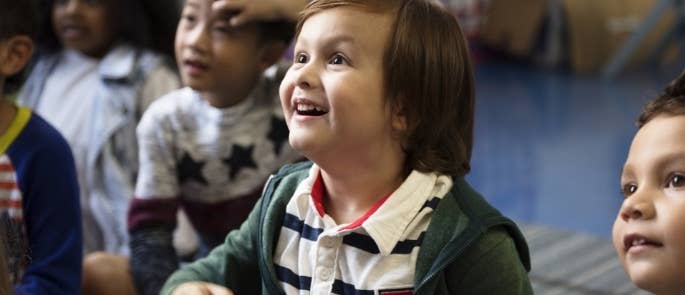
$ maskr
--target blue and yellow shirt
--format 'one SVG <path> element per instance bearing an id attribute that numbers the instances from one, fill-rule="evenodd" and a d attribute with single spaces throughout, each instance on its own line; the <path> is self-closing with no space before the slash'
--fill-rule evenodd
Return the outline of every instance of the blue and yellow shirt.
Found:
<path id="1" fill-rule="evenodd" d="M 69 146 L 58 132 L 40 117 L 26 108 L 18 107 L 18 112 L 7 131 L 0 135 L 0 225 L 5 233 L 2 237 L 11 280 L 17 294 L 77 294 L 80 288 L 82 253 L 82 236 L 80 207 L 75 167 Z"/>

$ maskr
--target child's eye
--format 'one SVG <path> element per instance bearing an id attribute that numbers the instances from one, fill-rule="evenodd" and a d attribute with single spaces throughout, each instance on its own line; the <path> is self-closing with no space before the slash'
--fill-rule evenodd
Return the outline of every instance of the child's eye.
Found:
<path id="1" fill-rule="evenodd" d="M 330 64 L 341 65 L 347 63 L 347 61 L 344 56 L 341 55 L 341 54 L 337 54 L 333 56 L 330 61 Z"/>
<path id="2" fill-rule="evenodd" d="M 680 188 L 684 186 L 685 186 L 685 177 L 682 175 L 676 174 L 669 176 L 667 187 L 672 188 Z"/>
<path id="3" fill-rule="evenodd" d="M 633 183 L 630 183 L 622 185 L 621 190 L 622 193 L 624 197 L 628 197 L 633 194 L 637 191 L 637 185 L 636 185 Z"/>
<path id="4" fill-rule="evenodd" d="M 193 15 L 189 15 L 189 14 L 187 15 L 183 15 L 183 20 L 188 23 L 194 23 L 196 21 L 196 17 Z"/>
<path id="5" fill-rule="evenodd" d="M 229 20 L 219 19 L 214 21 L 213 22 L 212 27 L 213 31 L 214 31 L 225 34 L 231 34 L 236 32 L 229 24 Z"/>
<path id="6" fill-rule="evenodd" d="M 222 33 L 229 33 L 230 28 L 228 26 L 218 25 L 216 26 L 214 26 L 213 30 Z"/>
<path id="7" fill-rule="evenodd" d="M 295 62 L 298 63 L 304 63 L 308 62 L 308 56 L 307 56 L 304 54 L 300 53 L 295 56 Z"/>

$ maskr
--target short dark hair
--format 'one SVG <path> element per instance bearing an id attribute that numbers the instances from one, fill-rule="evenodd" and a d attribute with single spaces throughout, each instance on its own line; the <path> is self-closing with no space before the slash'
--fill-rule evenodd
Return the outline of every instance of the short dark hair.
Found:
<path id="1" fill-rule="evenodd" d="M 384 56 L 384 88 L 387 101 L 392 110 L 405 116 L 407 121 L 407 131 L 402 134 L 404 151 L 406 156 L 405 171 L 414 169 L 424 172 L 436 172 L 453 176 L 463 176 L 469 172 L 473 137 L 475 90 L 473 71 L 466 39 L 455 17 L 441 7 L 429 0 L 313 0 L 301 14 L 297 24 L 296 35 L 299 35 L 305 21 L 314 14 L 327 9 L 343 6 L 353 7 L 377 13 L 394 13 L 396 18 Z"/>
<path id="2" fill-rule="evenodd" d="M 16 1 L 18 0 L 0 0 L 0 41 L 3 41 L 17 35 L 22 35 L 33 36 L 36 26 L 34 20 L 34 9 L 33 2 L 28 0 Z"/>
<path id="3" fill-rule="evenodd" d="M 291 42 L 295 34 L 295 22 L 288 20 L 272 20 L 270 21 L 258 21 L 258 32 L 259 36 L 258 40 L 265 43 L 272 42 L 281 42 L 287 44 Z"/>
<path id="4" fill-rule="evenodd" d="M 15 36 L 24 35 L 32 38 L 36 32 L 35 13 L 35 9 L 33 0 L 0 0 L 0 42 L 5 41 Z M 5 79 L 3 90 L 3 94 L 11 93 L 19 89 L 26 77 L 26 69 Z"/>
<path id="5" fill-rule="evenodd" d="M 641 128 L 646 124 L 658 116 L 663 115 L 672 116 L 681 115 L 685 115 L 685 71 L 680 76 L 671 82 L 666 88 L 662 94 L 661 94 L 655 99 L 646 104 L 636 122 L 637 128 Z"/>
<path id="6" fill-rule="evenodd" d="M 111 27 L 116 31 L 115 36 L 124 41 L 136 46 L 153 50 L 173 56 L 173 41 L 177 22 L 180 17 L 180 11 L 178 1 L 158 0 L 101 0 L 110 15 L 109 19 Z M 56 0 L 36 0 L 40 2 L 39 29 L 36 42 L 42 52 L 54 52 L 62 48 L 52 26 L 52 11 Z M 17 1 L 27 1 L 25 0 L 13 0 Z"/>

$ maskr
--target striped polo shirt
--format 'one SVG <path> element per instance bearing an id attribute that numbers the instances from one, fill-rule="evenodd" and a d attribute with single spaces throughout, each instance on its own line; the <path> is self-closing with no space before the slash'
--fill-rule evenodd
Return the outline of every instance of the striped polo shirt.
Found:
<path id="1" fill-rule="evenodd" d="M 434 211 L 440 201 L 452 187 L 451 177 L 413 171 L 395 191 L 383 198 L 365 214 L 357 220 L 348 224 L 337 224 L 323 209 L 324 186 L 319 167 L 313 164 L 307 178 L 300 183 L 286 208 L 286 212 L 274 256 L 274 263 L 282 286 L 287 294 L 410 294 L 414 286 L 415 265 L 424 235 Z"/>

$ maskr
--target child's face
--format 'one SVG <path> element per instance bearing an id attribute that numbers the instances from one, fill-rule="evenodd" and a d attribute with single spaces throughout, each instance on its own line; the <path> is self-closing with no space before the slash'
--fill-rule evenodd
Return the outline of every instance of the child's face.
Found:
<path id="1" fill-rule="evenodd" d="M 7 77 L 17 74 L 23 69 L 31 58 L 33 50 L 33 41 L 29 36 L 23 35 L 13 35 L 15 36 L 0 40 L 0 100 L 3 100 L 3 92 L 5 89 L 5 81 Z"/>
<path id="2" fill-rule="evenodd" d="M 613 227 L 613 240 L 620 259 L 631 279 L 638 287 L 661 294 L 682 292 L 685 287 L 685 116 L 662 116 L 657 117 L 642 127 L 637 133 L 632 143 L 621 177 L 621 184 L 625 198 Z"/>
<path id="3" fill-rule="evenodd" d="M 290 132 L 289 139 L 292 146 L 314 161 L 327 156 L 343 161 L 352 157 L 363 157 L 366 151 L 379 151 L 397 148 L 399 144 L 393 134 L 390 111 L 384 96 L 383 64 L 385 47 L 387 49 L 390 30 L 393 24 L 393 15 L 389 13 L 381 14 L 368 13 L 362 10 L 345 7 L 339 7 L 318 12 L 306 20 L 302 27 L 294 49 L 294 63 L 286 75 L 280 87 L 281 103 Z"/>
<path id="4" fill-rule="evenodd" d="M 109 24 L 108 14 L 105 6 L 102 0 L 56 0 L 53 7 L 52 12 L 53 29 L 58 39 L 65 48 L 73 49 L 90 56 L 98 58 L 104 56 L 112 44 L 115 34 Z"/>
<path id="5" fill-rule="evenodd" d="M 263 53 L 258 41 L 258 24 L 250 23 L 236 28 L 229 25 L 230 15 L 220 14 L 212 10 L 212 0 L 187 0 L 177 30 L 175 42 L 176 57 L 182 79 L 185 85 L 202 92 L 208 92 L 224 96 L 229 96 L 242 99 L 246 97 L 252 89 L 255 81 L 264 69 L 270 65 L 263 63 L 261 58 Z"/>

